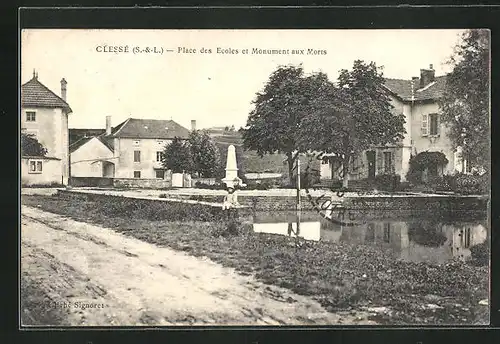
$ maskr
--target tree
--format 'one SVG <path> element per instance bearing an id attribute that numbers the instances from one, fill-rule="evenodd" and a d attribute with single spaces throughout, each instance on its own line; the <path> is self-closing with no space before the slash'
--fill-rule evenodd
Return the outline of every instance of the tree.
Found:
<path id="1" fill-rule="evenodd" d="M 190 153 L 192 160 L 192 170 L 205 178 L 210 178 L 216 175 L 220 168 L 221 162 L 221 158 L 219 150 L 215 142 L 205 130 L 197 130 L 191 132 L 188 140 L 189 144 Z"/>
<path id="2" fill-rule="evenodd" d="M 468 30 L 461 36 L 461 42 L 456 45 L 454 55 L 450 58 L 449 62 L 453 67 L 452 73 L 448 74 L 444 94 L 439 106 L 442 114 L 442 120 L 449 128 L 449 136 L 455 148 L 462 147 L 462 157 L 473 165 L 489 169 L 490 156 L 489 107 L 489 81 L 490 61 L 489 54 L 490 38 L 488 30 Z"/>
<path id="3" fill-rule="evenodd" d="M 31 134 L 21 133 L 21 155 L 24 156 L 45 156 L 48 152 L 46 148 L 32 135 Z"/>
<path id="4" fill-rule="evenodd" d="M 175 137 L 171 143 L 166 146 L 162 155 L 162 163 L 165 169 L 170 169 L 174 173 L 190 172 L 192 169 L 192 161 L 190 149 L 187 144 L 177 137 Z"/>
<path id="5" fill-rule="evenodd" d="M 293 173 L 294 165 L 300 153 L 308 151 L 315 132 L 305 133 L 300 123 L 312 110 L 314 101 L 321 97 L 321 92 L 328 89 L 324 84 L 329 82 L 326 75 L 322 73 L 305 76 L 302 66 L 280 66 L 270 76 L 262 92 L 258 92 L 254 101 L 254 108 L 249 115 L 246 128 L 239 130 L 242 134 L 244 149 L 249 150 L 255 150 L 261 157 L 267 154 L 272 154 L 276 153 L 285 154 L 288 166 L 288 173 L 291 183 L 294 183 Z"/>
<path id="6" fill-rule="evenodd" d="M 389 98 L 383 86 L 384 82 L 383 74 L 374 62 L 366 63 L 360 60 L 355 60 L 351 71 L 341 69 L 336 87 L 329 86 L 330 89 L 323 92 L 328 97 L 320 97 L 314 104 L 314 109 L 306 118 L 303 123 L 305 133 L 314 132 L 314 150 L 330 153 L 337 153 L 342 164 L 343 187 L 348 188 L 349 166 L 353 158 L 363 151 L 375 145 L 395 144 L 402 139 L 405 132 L 404 126 L 405 120 L 403 114 L 395 114 Z"/>

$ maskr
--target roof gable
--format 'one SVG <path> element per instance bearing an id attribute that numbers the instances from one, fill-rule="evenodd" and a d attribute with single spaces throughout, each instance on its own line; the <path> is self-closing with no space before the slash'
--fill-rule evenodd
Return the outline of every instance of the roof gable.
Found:
<path id="1" fill-rule="evenodd" d="M 102 144 L 108 149 L 112 152 L 114 151 L 113 149 L 106 140 L 101 138 L 101 136 L 95 136 L 91 137 L 84 137 L 75 142 L 69 147 L 70 153 L 74 152 L 94 139 L 95 139 Z"/>
<path id="2" fill-rule="evenodd" d="M 60 108 L 66 109 L 69 112 L 73 112 L 68 104 L 68 103 L 44 85 L 34 76 L 31 80 L 21 86 L 21 106 L 26 107 L 37 107 Z"/>
<path id="3" fill-rule="evenodd" d="M 112 134 L 113 137 L 124 138 L 135 138 L 139 139 L 143 138 L 160 139 L 173 139 L 174 137 L 178 137 L 182 139 L 187 139 L 189 135 L 189 130 L 172 120 L 135 119 L 134 118 L 130 118 L 113 129 Z"/>
<path id="4" fill-rule="evenodd" d="M 446 84 L 446 76 L 440 76 L 435 78 L 434 82 L 419 90 L 420 81 L 419 79 L 411 80 L 394 79 L 386 78 L 384 86 L 395 96 L 403 101 L 412 101 L 437 100 L 442 97 Z"/>

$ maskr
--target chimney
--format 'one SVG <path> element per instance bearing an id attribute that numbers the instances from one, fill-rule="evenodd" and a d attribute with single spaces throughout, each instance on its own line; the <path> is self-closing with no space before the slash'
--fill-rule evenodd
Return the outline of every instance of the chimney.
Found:
<path id="1" fill-rule="evenodd" d="M 196 120 L 191 120 L 191 130 L 194 131 L 196 130 Z"/>
<path id="2" fill-rule="evenodd" d="M 67 86 L 66 88 L 67 82 L 63 77 L 63 80 L 62 78 L 60 82 L 61 84 L 61 97 L 65 102 L 66 100 L 66 94 Z"/>
<path id="3" fill-rule="evenodd" d="M 420 88 L 422 88 L 428 85 L 433 82 L 434 82 L 435 78 L 435 69 L 434 71 L 432 63 L 429 67 L 429 69 L 421 69 L 420 72 Z"/>
<path id="4" fill-rule="evenodd" d="M 106 116 L 106 135 L 111 135 L 111 116 Z"/>

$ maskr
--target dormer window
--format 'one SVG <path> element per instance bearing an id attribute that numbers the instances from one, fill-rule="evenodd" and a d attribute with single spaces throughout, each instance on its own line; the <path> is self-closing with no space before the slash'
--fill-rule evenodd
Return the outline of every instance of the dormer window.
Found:
<path id="1" fill-rule="evenodd" d="M 36 112 L 32 111 L 27 111 L 26 114 L 26 121 L 29 122 L 35 122 L 36 120 Z"/>

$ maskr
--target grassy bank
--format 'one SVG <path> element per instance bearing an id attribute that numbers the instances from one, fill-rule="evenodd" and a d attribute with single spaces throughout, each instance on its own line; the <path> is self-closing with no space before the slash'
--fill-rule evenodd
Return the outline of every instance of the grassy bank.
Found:
<path id="1" fill-rule="evenodd" d="M 479 301 L 488 297 L 488 266 L 477 267 L 459 261 L 436 267 L 425 263 L 412 263 L 394 260 L 388 252 L 367 246 L 297 240 L 282 236 L 252 232 L 249 227 L 239 224 L 235 231 L 240 235 L 221 236 L 226 233 L 227 223 L 157 220 L 133 213 L 105 210 L 101 202 L 89 200 L 67 200 L 54 196 L 22 196 L 22 203 L 51 212 L 68 216 L 76 220 L 98 224 L 144 241 L 186 252 L 195 256 L 205 256 L 226 266 L 233 267 L 241 273 L 254 275 L 263 282 L 287 288 L 299 294 L 313 296 L 327 309 L 333 312 L 340 309 L 358 309 L 362 307 L 379 307 L 373 320 L 389 324 L 483 324 L 488 322 L 488 307 L 479 305 Z"/>
<path id="2" fill-rule="evenodd" d="M 21 303 L 20 308 L 21 324 L 24 326 L 67 326 L 67 310 L 61 307 L 50 306 L 50 298 L 36 282 L 30 278 L 26 272 L 21 277 L 20 285 Z"/>

